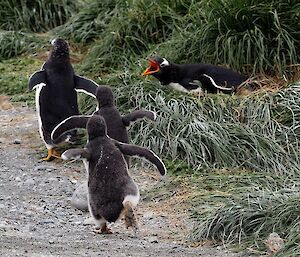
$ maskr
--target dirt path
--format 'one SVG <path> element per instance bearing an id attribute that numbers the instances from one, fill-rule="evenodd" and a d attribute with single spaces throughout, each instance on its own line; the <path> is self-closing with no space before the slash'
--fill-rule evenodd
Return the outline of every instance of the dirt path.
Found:
<path id="1" fill-rule="evenodd" d="M 138 220 L 141 231 L 139 238 L 134 238 L 131 230 L 126 230 L 122 220 L 112 226 L 114 235 L 97 235 L 92 232 L 93 227 L 90 222 L 88 213 L 75 209 L 69 203 L 77 182 L 85 180 L 85 173 L 82 163 L 38 162 L 41 150 L 45 151 L 38 133 L 37 123 L 34 109 L 23 107 L 16 107 L 5 110 L 0 110 L 0 243 L 0 256 L 87 256 L 124 257 L 135 256 L 142 257 L 146 256 L 165 257 L 203 256 L 226 257 L 242 256 L 244 255 L 231 253 L 225 250 L 214 248 L 189 248 L 184 245 L 183 240 L 189 229 L 188 219 L 184 212 L 173 212 L 172 207 L 160 202 L 142 200 L 137 207 Z M 156 176 L 154 171 L 144 172 L 140 170 L 132 170 L 133 177 L 142 189 L 151 187 L 156 183 L 161 183 Z"/>

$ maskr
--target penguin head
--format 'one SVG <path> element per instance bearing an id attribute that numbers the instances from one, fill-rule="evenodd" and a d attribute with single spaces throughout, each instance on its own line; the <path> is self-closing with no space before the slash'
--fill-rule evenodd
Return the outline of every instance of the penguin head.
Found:
<path id="1" fill-rule="evenodd" d="M 68 56 L 69 54 L 69 47 L 68 43 L 64 40 L 60 38 L 59 38 L 51 40 L 51 43 L 53 47 L 52 51 L 52 55 L 59 56 Z"/>
<path id="2" fill-rule="evenodd" d="M 142 75 L 145 76 L 149 75 L 158 76 L 158 77 L 163 74 L 168 72 L 171 68 L 171 64 L 167 59 L 158 57 L 153 58 L 149 59 L 149 66 L 144 72 Z"/>
<path id="3" fill-rule="evenodd" d="M 96 91 L 96 96 L 98 103 L 99 107 L 108 106 L 113 106 L 114 104 L 113 92 L 109 86 L 99 86 Z"/>
<path id="4" fill-rule="evenodd" d="M 94 138 L 106 136 L 107 134 L 107 129 L 105 121 L 103 117 L 99 115 L 92 115 L 94 116 L 90 117 L 87 123 L 87 128 L 88 136 L 89 140 L 93 140 Z"/>

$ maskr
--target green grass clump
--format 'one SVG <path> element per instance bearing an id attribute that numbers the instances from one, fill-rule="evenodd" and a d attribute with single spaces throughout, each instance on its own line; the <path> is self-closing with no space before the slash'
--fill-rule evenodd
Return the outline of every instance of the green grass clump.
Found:
<path id="1" fill-rule="evenodd" d="M 10 95 L 12 101 L 16 101 L 25 102 L 32 104 L 34 103 L 34 92 L 29 92 L 28 87 L 28 81 L 29 77 L 35 70 L 39 70 L 43 62 L 42 60 L 38 60 L 34 58 L 30 57 L 19 57 L 6 60 L 0 62 L 0 74 L 1 72 L 0 81 L 0 94 Z"/>
<path id="2" fill-rule="evenodd" d="M 86 58 L 85 65 L 85 70 L 96 72 L 101 69 L 124 66 L 132 61 L 136 56 L 148 51 L 152 44 L 156 44 L 165 41 L 169 38 L 175 27 L 179 25 L 182 15 L 186 12 L 189 1 L 174 1 L 171 3 L 168 1 L 138 1 L 133 0 L 125 2 L 121 1 L 117 1 L 114 9 L 112 11 L 109 6 L 104 17 L 108 17 L 109 23 L 105 28 L 100 26 L 100 30 L 93 31 L 98 35 L 93 37 L 97 40 Z M 84 25 L 90 27 L 94 27 L 95 19 Z M 81 27 L 85 30 L 81 32 L 83 38 L 84 33 L 88 29 Z M 99 13 L 103 13 L 102 6 Z"/>
<path id="3" fill-rule="evenodd" d="M 270 233 L 275 232 L 279 234 L 282 238 L 289 238 L 286 247 L 288 249 L 297 245 L 293 237 L 297 235 L 295 228 L 299 229 L 300 206 L 299 204 L 300 196 L 297 188 L 286 188 L 279 191 L 259 190 L 251 190 L 251 192 L 244 193 L 240 195 L 227 195 L 219 206 L 212 207 L 194 214 L 194 218 L 196 223 L 193 235 L 193 240 L 200 240 L 211 239 L 216 241 L 220 241 L 224 243 L 252 243 L 249 239 L 254 240 L 256 246 L 251 246 L 265 251 L 264 243 Z"/>
<path id="4" fill-rule="evenodd" d="M 278 72 L 286 71 L 290 70 L 290 66 L 299 62 L 300 37 L 298 31 L 300 30 L 299 19 L 300 8 L 299 1 L 295 0 L 284 1 L 280 0 L 267 1 L 255 0 L 247 1 L 243 0 L 235 1 L 230 0 L 226 1 L 213 0 L 196 2 L 190 9 L 190 15 L 186 16 L 186 25 L 176 32 L 171 41 L 166 43 L 158 49 L 163 54 L 167 56 L 172 57 L 174 61 L 183 62 L 187 61 L 192 62 L 206 62 L 218 64 L 225 64 L 237 70 L 247 72 L 266 72 L 274 74 Z"/>
<path id="5" fill-rule="evenodd" d="M 79 12 L 73 15 L 65 24 L 60 26 L 56 28 L 50 32 L 71 40 L 78 43 L 85 43 L 90 41 L 101 37 L 104 30 L 107 28 L 112 16 L 114 15 L 115 8 L 118 1 L 112 0 L 99 1 L 91 0 L 86 3 Z"/>
<path id="6" fill-rule="evenodd" d="M 7 30 L 22 30 L 36 32 L 44 32 L 66 22 L 66 21 L 76 9 L 77 1 L 67 0 L 52 0 L 48 1 L 36 0 L 2 0 L 0 3 L 0 29 Z"/>
<path id="7" fill-rule="evenodd" d="M 12 31 L 1 31 L 0 29 L 0 61 L 4 59 L 8 59 L 16 56 L 21 54 L 25 52 L 35 51 L 38 49 L 42 48 L 46 41 L 46 37 L 42 37 L 27 33 Z"/>

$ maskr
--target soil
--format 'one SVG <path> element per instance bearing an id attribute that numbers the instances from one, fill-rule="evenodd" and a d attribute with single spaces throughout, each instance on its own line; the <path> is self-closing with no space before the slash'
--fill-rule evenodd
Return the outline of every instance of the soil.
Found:
<path id="1" fill-rule="evenodd" d="M 176 194 L 170 199 L 161 200 L 153 198 L 147 199 L 145 195 L 149 189 L 158 183 L 165 183 L 159 179 L 158 171 L 145 168 L 135 168 L 131 170 L 132 176 L 141 189 L 142 199 L 136 209 L 140 231 L 139 235 L 135 237 L 133 231 L 126 229 L 122 219 L 111 225 L 114 235 L 100 235 L 93 232 L 93 226 L 88 213 L 73 208 L 70 203 L 76 184 L 85 180 L 86 176 L 83 164 L 79 162 L 64 162 L 60 161 L 44 162 L 39 161 L 46 151 L 38 132 L 37 120 L 34 108 L 13 106 L 9 103 L 0 112 L 0 256 L 71 256 L 108 256 L 168 257 L 201 256 L 228 257 L 249 256 L 241 253 L 234 253 L 220 247 L 191 247 L 191 243 L 186 238 L 192 226 L 188 213 L 188 208 L 178 208 L 178 203 L 184 202 L 180 194 Z"/>

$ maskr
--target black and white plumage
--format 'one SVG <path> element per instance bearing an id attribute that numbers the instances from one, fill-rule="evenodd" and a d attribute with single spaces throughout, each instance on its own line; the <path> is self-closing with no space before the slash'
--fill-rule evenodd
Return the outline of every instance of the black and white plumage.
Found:
<path id="1" fill-rule="evenodd" d="M 57 157 L 53 148 L 59 142 L 54 142 L 51 138 L 51 132 L 57 124 L 68 117 L 79 114 L 76 91 L 84 92 L 95 97 L 95 93 L 98 85 L 94 82 L 88 79 L 75 75 L 73 68 L 70 61 L 69 50 L 68 43 L 62 39 L 56 39 L 51 42 L 53 47 L 49 57 L 40 70 L 31 75 L 29 79 L 29 89 L 36 89 L 36 107 L 38 118 L 40 134 L 48 150 L 48 156 L 43 160 L 49 160 L 53 157 Z M 71 131 L 68 136 L 75 135 Z M 68 137 L 63 140 L 66 140 L 70 137 Z"/>
<path id="2" fill-rule="evenodd" d="M 144 110 L 137 110 L 130 113 L 126 115 L 122 116 L 116 107 L 114 103 L 113 93 L 110 87 L 106 86 L 99 86 L 96 91 L 96 96 L 98 103 L 98 110 L 93 113 L 96 114 L 101 115 L 104 119 L 106 123 L 108 131 L 108 136 L 118 141 L 125 143 L 129 143 L 129 139 L 128 135 L 127 128 L 130 124 L 138 119 L 146 118 L 151 120 L 155 120 L 156 116 L 155 112 Z M 92 116 L 71 116 L 57 125 L 54 129 L 52 133 L 52 137 L 55 141 L 62 135 L 61 130 L 67 131 L 76 128 L 85 128 L 88 120 Z M 128 164 L 129 164 L 129 157 L 125 157 Z M 78 124 L 78 127 L 75 127 L 74 124 Z"/>
<path id="3" fill-rule="evenodd" d="M 167 85 L 183 92 L 187 92 L 198 91 L 200 81 L 202 90 L 211 93 L 216 93 L 220 91 L 224 93 L 231 93 L 235 91 L 239 85 L 246 81 L 247 77 L 239 73 L 229 69 L 215 65 L 198 63 L 192 64 L 177 64 L 169 62 L 167 59 L 158 57 L 149 60 L 149 66 L 143 74 L 145 76 L 152 75 L 160 81 L 162 85 Z"/>
<path id="4" fill-rule="evenodd" d="M 72 149 L 65 151 L 62 155 L 62 160 L 77 159 L 82 159 L 88 172 L 88 202 L 90 214 L 94 219 L 96 224 L 100 229 L 99 233 L 112 233 L 107 227 L 107 222 L 115 222 L 120 216 L 123 211 L 127 228 L 131 225 L 136 232 L 137 229 L 136 221 L 134 217 L 133 208 L 138 204 L 139 198 L 139 189 L 129 174 L 127 165 L 123 155 L 137 156 L 145 158 L 154 164 L 162 175 L 166 175 L 166 169 L 162 161 L 151 151 L 145 148 L 119 142 L 107 136 L 107 129 L 104 118 L 99 115 L 92 115 L 87 122 L 88 143 L 84 149 Z"/>

